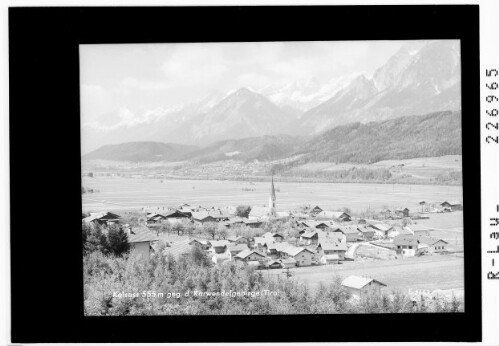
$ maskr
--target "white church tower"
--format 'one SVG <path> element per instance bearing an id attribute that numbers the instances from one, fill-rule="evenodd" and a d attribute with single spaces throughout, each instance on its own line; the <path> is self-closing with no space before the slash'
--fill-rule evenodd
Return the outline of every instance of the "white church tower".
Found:
<path id="1" fill-rule="evenodd" d="M 273 178 L 273 174 L 272 176 L 271 187 L 269 199 L 269 214 L 273 215 L 275 214 L 276 198 L 274 185 Z"/>

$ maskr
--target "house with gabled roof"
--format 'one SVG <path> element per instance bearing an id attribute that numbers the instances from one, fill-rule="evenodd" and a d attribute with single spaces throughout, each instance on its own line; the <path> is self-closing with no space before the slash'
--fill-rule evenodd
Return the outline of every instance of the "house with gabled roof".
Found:
<path id="1" fill-rule="evenodd" d="M 410 257 L 419 254 L 419 242 L 417 238 L 412 235 L 401 235 L 394 237 L 393 242 L 395 249 L 396 253 L 401 255 Z"/>
<path id="2" fill-rule="evenodd" d="M 247 226 L 248 227 L 253 228 L 257 228 L 261 227 L 262 223 L 262 221 L 261 220 L 257 220 L 243 219 L 243 224 Z"/>
<path id="3" fill-rule="evenodd" d="M 309 213 L 311 216 L 315 216 L 324 210 L 318 206 L 313 207 L 315 208 L 310 209 Z"/>
<path id="4" fill-rule="evenodd" d="M 102 225 L 106 225 L 115 224 L 119 223 L 120 216 L 116 214 L 109 212 L 98 212 L 96 213 L 90 213 L 90 216 L 87 217 L 82 219 L 83 222 L 88 223 L 93 223 Z"/>
<path id="5" fill-rule="evenodd" d="M 265 238 L 273 240 L 275 242 L 281 242 L 284 238 L 283 236 L 277 233 L 269 232 L 267 232 L 261 236 L 264 238 Z"/>
<path id="6" fill-rule="evenodd" d="M 179 221 L 187 220 L 191 217 L 191 213 L 185 213 L 178 210 L 174 210 L 169 212 L 164 215 L 164 219 L 169 222 L 172 223 L 181 222 Z"/>
<path id="7" fill-rule="evenodd" d="M 345 221 L 351 221 L 351 216 L 348 214 L 344 212 L 338 211 L 324 211 L 325 210 L 322 211 L 316 215 L 317 218 L 334 219 L 342 222 Z"/>
<path id="8" fill-rule="evenodd" d="M 225 253 L 227 252 L 227 248 L 231 243 L 227 240 L 210 240 L 208 242 L 210 246 L 209 250 L 214 253 L 218 254 Z"/>
<path id="9" fill-rule="evenodd" d="M 321 241 L 317 246 L 317 252 L 319 253 L 319 257 L 322 257 L 324 255 L 337 255 L 339 260 L 344 260 L 345 258 L 345 254 L 347 250 L 347 246 L 346 242 L 330 241 Z"/>
<path id="10" fill-rule="evenodd" d="M 358 225 L 358 229 L 361 234 L 362 239 L 366 241 L 370 241 L 373 240 L 375 234 L 375 230 L 374 229 L 370 227 L 366 227 L 362 225 L 360 228 Z"/>
<path id="11" fill-rule="evenodd" d="M 243 236 L 232 236 L 226 239 L 231 243 L 238 244 L 246 244 L 246 246 L 249 242 L 248 238 L 247 238 Z"/>
<path id="12" fill-rule="evenodd" d="M 283 253 L 288 257 L 293 257 L 296 261 L 296 265 L 299 266 L 307 266 L 312 265 L 313 259 L 314 261 L 315 254 L 312 250 L 302 247 L 297 247 L 291 246 L 284 249 L 283 248 Z"/>
<path id="13" fill-rule="evenodd" d="M 318 233 L 318 232 L 312 229 L 306 229 L 305 232 L 300 235 L 300 241 L 305 245 L 310 245 L 317 244 L 319 238 Z"/>
<path id="14" fill-rule="evenodd" d="M 141 227 L 132 228 L 128 237 L 128 241 L 130 245 L 131 254 L 140 256 L 145 259 L 149 258 L 152 252 L 154 251 L 153 246 L 159 239 L 157 235 L 146 227 L 141 226 Z"/>
<path id="15" fill-rule="evenodd" d="M 257 251 L 248 249 L 241 252 L 234 256 L 234 259 L 238 261 L 245 261 L 243 262 L 256 261 L 261 262 L 266 261 L 266 256 Z"/>
<path id="16" fill-rule="evenodd" d="M 189 241 L 189 245 L 197 246 L 203 250 L 209 250 L 210 246 L 210 244 L 207 240 L 201 239 L 193 238 Z"/>
<path id="17" fill-rule="evenodd" d="M 388 235 L 393 228 L 393 226 L 388 224 L 380 223 L 373 223 L 368 225 L 368 227 L 370 227 L 375 230 L 375 235 L 380 238 L 384 238 L 388 237 Z"/>
<path id="18" fill-rule="evenodd" d="M 341 284 L 345 290 L 349 292 L 353 296 L 361 298 L 366 295 L 372 292 L 376 293 L 380 293 L 381 289 L 387 285 L 375 279 L 366 277 L 351 275 L 344 279 Z"/>
<path id="19" fill-rule="evenodd" d="M 419 224 L 411 224 L 405 226 L 404 229 L 409 232 L 415 236 L 419 237 L 420 236 L 430 236 L 431 234 L 431 229 L 423 225 Z"/>
<path id="20" fill-rule="evenodd" d="M 232 255 L 230 256 L 234 256 L 243 251 L 248 250 L 250 249 L 248 247 L 245 243 L 239 244 L 232 243 L 227 246 L 227 248 L 228 252 Z"/>
<path id="21" fill-rule="evenodd" d="M 439 205 L 444 208 L 449 208 L 453 211 L 458 210 L 462 210 L 463 208 L 462 203 L 458 201 L 445 201 Z"/>
<path id="22" fill-rule="evenodd" d="M 436 237 L 428 236 L 421 236 L 417 238 L 422 249 L 421 250 L 428 253 L 439 253 L 447 251 L 448 242 L 442 239 Z"/>
<path id="23" fill-rule="evenodd" d="M 296 266 L 296 261 L 293 257 L 289 257 L 281 260 L 282 267 L 286 269 L 287 268 L 297 267 Z"/>
<path id="24" fill-rule="evenodd" d="M 343 225 L 345 226 L 341 226 L 337 232 L 340 232 L 345 235 L 346 241 L 349 242 L 355 242 L 359 240 L 362 236 L 362 234 L 358 229 L 356 225 Z"/>
<path id="25" fill-rule="evenodd" d="M 265 263 L 265 266 L 270 269 L 277 269 L 282 268 L 282 264 L 281 261 L 272 259 L 269 260 L 269 261 Z"/>

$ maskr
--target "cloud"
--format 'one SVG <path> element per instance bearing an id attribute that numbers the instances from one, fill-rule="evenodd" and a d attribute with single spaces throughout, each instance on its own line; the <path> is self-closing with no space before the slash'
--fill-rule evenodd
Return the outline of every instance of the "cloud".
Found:
<path id="1" fill-rule="evenodd" d="M 85 127 L 101 131 L 108 132 L 120 128 L 130 128 L 142 124 L 155 122 L 159 120 L 169 112 L 169 109 L 148 110 L 140 114 L 137 114 L 125 107 L 121 107 L 117 113 L 118 121 L 113 124 L 108 125 L 97 121 L 91 121 L 82 125 Z"/>
<path id="2" fill-rule="evenodd" d="M 222 50 L 222 47 L 210 44 L 204 44 L 200 45 L 181 45 L 173 53 L 162 65 L 161 69 L 165 76 L 165 82 L 172 85 L 180 86 L 196 84 L 216 84 L 221 77 L 229 68 Z"/>

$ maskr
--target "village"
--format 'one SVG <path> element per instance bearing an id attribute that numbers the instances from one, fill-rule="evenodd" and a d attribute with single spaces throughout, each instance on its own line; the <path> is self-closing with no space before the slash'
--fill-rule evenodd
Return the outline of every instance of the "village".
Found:
<path id="1" fill-rule="evenodd" d="M 159 251 L 160 240 L 164 242 L 163 255 L 177 256 L 197 247 L 206 253 L 214 265 L 222 265 L 227 262 L 240 262 L 259 270 L 283 269 L 290 277 L 289 270 L 295 268 L 332 265 L 357 261 L 390 260 L 401 258 L 441 255 L 458 252 L 445 240 L 434 236 L 431 228 L 418 224 L 418 220 L 429 218 L 431 214 L 462 211 L 462 202 L 446 201 L 437 204 L 421 201 L 413 213 L 408 207 L 378 210 L 371 218 L 354 217 L 343 211 L 324 210 L 319 206 L 293 211 L 276 211 L 276 191 L 272 178 L 268 205 L 248 207 L 242 215 L 239 207 L 192 206 L 184 203 L 176 207 L 148 210 L 144 208 L 145 220 L 144 224 L 134 227 L 121 221 L 121 216 L 111 212 L 92 213 L 83 219 L 84 223 L 104 226 L 117 224 L 127 232 L 132 255 L 147 258 L 154 252 Z M 384 288 L 385 284 L 371 277 L 353 275 L 344 279 L 342 285 L 359 296 L 365 289 Z M 289 226 L 283 231 L 266 231 L 262 226 L 278 223 Z M 159 230 L 166 226 L 177 231 L 175 237 L 166 236 Z M 204 228 L 213 230 L 207 233 L 192 231 Z M 180 225 L 190 225 L 191 232 L 187 232 Z"/>

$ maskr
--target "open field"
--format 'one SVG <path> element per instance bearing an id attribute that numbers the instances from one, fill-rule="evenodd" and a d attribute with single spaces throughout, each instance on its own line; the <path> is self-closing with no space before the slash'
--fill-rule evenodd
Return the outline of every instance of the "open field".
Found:
<path id="1" fill-rule="evenodd" d="M 428 157 L 399 160 L 386 160 L 377 162 L 373 164 L 332 163 L 324 162 L 319 162 L 309 163 L 295 167 L 291 170 L 327 171 L 344 170 L 354 168 L 384 168 L 389 169 L 391 173 L 395 176 L 403 174 L 410 175 L 415 178 L 424 179 L 430 179 L 436 177 L 437 175 L 452 172 L 462 172 L 462 155 L 449 155 L 439 157 Z"/>
<path id="2" fill-rule="evenodd" d="M 367 262 L 344 262 L 340 264 L 296 268 L 291 270 L 293 274 L 293 278 L 307 283 L 311 289 L 317 288 L 320 282 L 326 283 L 332 281 L 336 275 L 342 278 L 352 275 L 372 277 L 386 284 L 388 290 L 398 289 L 404 292 L 411 290 L 435 290 L 464 289 L 464 258 L 448 255 L 437 255 L 435 256 L 417 257 L 393 260 L 383 260 Z M 283 270 L 262 271 L 264 275 L 277 275 L 283 273 Z"/>
<path id="3" fill-rule="evenodd" d="M 82 180 L 82 185 L 87 188 L 96 189 L 100 192 L 82 195 L 84 211 L 114 210 L 132 208 L 176 206 L 183 202 L 195 205 L 220 206 L 245 204 L 255 206 L 261 206 L 267 203 L 269 191 L 269 183 L 257 182 L 253 183 L 234 181 L 202 180 L 177 180 L 138 178 L 110 177 L 100 176 L 92 178 L 84 176 Z M 444 200 L 462 200 L 462 187 L 458 186 L 388 184 L 328 183 L 300 183 L 280 182 L 276 181 L 277 194 L 277 210 L 289 210 L 301 205 L 308 204 L 319 205 L 323 208 L 334 210 L 347 207 L 354 211 L 370 208 L 375 209 L 385 207 L 393 208 L 403 206 L 415 211 L 419 210 L 418 202 L 422 200 L 429 202 L 440 202 Z M 253 191 L 242 191 L 249 188 Z"/>

